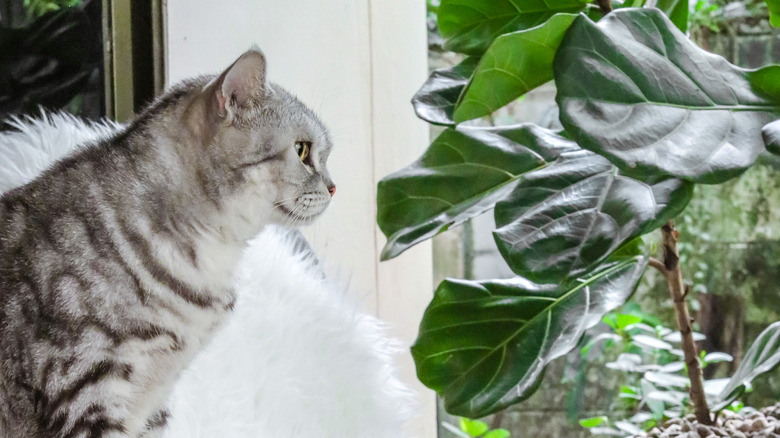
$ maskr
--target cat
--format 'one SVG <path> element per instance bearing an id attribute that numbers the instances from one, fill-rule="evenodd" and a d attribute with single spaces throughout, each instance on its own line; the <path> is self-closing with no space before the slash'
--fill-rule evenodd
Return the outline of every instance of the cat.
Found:
<path id="1" fill-rule="evenodd" d="M 236 304 L 227 321 L 178 378 L 167 405 L 170 412 L 163 438 L 258 438 L 281 437 L 354 438 L 406 438 L 402 424 L 420 411 L 415 394 L 399 380 L 393 356 L 409 350 L 401 342 L 388 337 L 390 326 L 363 311 L 357 297 L 363 295 L 347 287 L 348 281 L 340 281 L 324 273 L 326 264 L 330 273 L 338 270 L 331 260 L 322 264 L 296 227 L 267 226 L 244 250 L 234 277 Z M 12 118 L 9 122 L 13 130 L 0 133 L 0 194 L 33 180 L 53 163 L 77 150 L 79 146 L 113 134 L 123 127 L 115 124 L 86 122 L 63 113 L 41 113 L 36 118 L 26 117 Z"/>
<path id="2" fill-rule="evenodd" d="M 167 420 L 166 399 L 178 375 L 224 321 L 234 306 L 233 272 L 246 243 L 268 224 L 299 225 L 311 223 L 327 208 L 336 188 L 325 166 L 332 146 L 327 129 L 315 114 L 284 89 L 266 80 L 266 59 L 255 47 L 239 57 L 223 74 L 189 80 L 172 87 L 117 135 L 85 147 L 56 163 L 37 179 L 0 196 L 0 437 L 58 438 L 97 437 L 150 438 L 160 436 Z"/>

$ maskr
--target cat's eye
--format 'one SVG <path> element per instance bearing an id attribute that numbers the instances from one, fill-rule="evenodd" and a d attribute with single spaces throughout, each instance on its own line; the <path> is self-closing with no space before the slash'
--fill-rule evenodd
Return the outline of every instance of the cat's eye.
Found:
<path id="1" fill-rule="evenodd" d="M 299 141 L 295 143 L 295 149 L 296 153 L 299 157 L 302 162 L 308 157 L 309 153 L 310 146 L 310 142 L 303 141 Z"/>

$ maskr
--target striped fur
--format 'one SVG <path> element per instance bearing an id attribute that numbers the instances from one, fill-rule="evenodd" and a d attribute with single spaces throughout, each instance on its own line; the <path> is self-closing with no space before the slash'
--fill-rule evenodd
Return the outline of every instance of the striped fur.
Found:
<path id="1" fill-rule="evenodd" d="M 331 146 L 327 131 L 314 114 L 283 89 L 265 81 L 265 60 L 259 51 L 249 51 L 219 76 L 201 77 L 175 86 L 117 134 L 80 148 L 27 184 L 2 194 L 0 202 L 0 437 L 61 438 L 117 437 L 159 437 L 168 417 L 165 404 L 177 376 L 223 322 L 234 306 L 233 272 L 247 241 L 269 224 L 298 224 L 311 222 L 328 206 L 332 184 L 325 165 Z M 302 140 L 311 144 L 311 154 L 302 161 L 293 146 Z"/>

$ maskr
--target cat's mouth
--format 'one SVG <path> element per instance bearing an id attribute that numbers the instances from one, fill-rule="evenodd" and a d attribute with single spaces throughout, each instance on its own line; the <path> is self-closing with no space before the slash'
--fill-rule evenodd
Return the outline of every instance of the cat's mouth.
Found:
<path id="1" fill-rule="evenodd" d="M 311 206 L 300 203 L 296 203 L 295 207 L 291 209 L 283 204 L 277 204 L 276 208 L 281 212 L 285 219 L 290 224 L 295 224 L 304 225 L 312 222 L 323 213 L 325 209 L 324 207 L 313 213 L 310 212 Z"/>

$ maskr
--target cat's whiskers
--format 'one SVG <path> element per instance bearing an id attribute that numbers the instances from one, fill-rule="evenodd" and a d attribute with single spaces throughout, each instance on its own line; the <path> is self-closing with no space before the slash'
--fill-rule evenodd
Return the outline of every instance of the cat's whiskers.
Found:
<path id="1" fill-rule="evenodd" d="M 272 202 L 272 204 L 276 207 L 280 206 L 290 201 L 293 201 L 298 199 L 300 197 L 296 195 L 296 196 Z"/>
<path id="2" fill-rule="evenodd" d="M 297 204 L 290 212 L 288 216 L 288 220 L 286 224 L 286 226 L 290 226 L 292 225 L 303 218 L 299 213 L 299 209 L 300 211 L 303 207 L 303 204 Z"/>
<path id="3" fill-rule="evenodd" d="M 298 206 L 294 207 L 293 206 L 293 210 L 285 209 L 280 209 L 283 215 L 284 226 L 286 226 L 290 225 L 291 221 L 290 219 L 293 212 L 297 207 Z M 277 206 L 277 207 L 282 205 L 281 204 Z"/>
<path id="4" fill-rule="evenodd" d="M 292 210 L 293 222 L 299 222 L 307 219 L 306 218 L 306 217 L 301 214 L 302 211 L 308 208 L 305 204 L 301 203 L 302 204 L 299 204 Z M 292 221 L 290 225 L 293 225 Z"/>
<path id="5" fill-rule="evenodd" d="M 287 208 L 281 209 L 278 207 L 285 207 L 285 204 L 290 201 L 296 201 L 301 198 L 297 196 L 273 202 L 272 205 L 283 213 L 283 224 L 285 227 L 294 226 L 296 222 L 297 222 L 305 218 L 299 214 L 302 209 L 306 207 L 305 204 L 296 202 L 291 209 Z"/>

